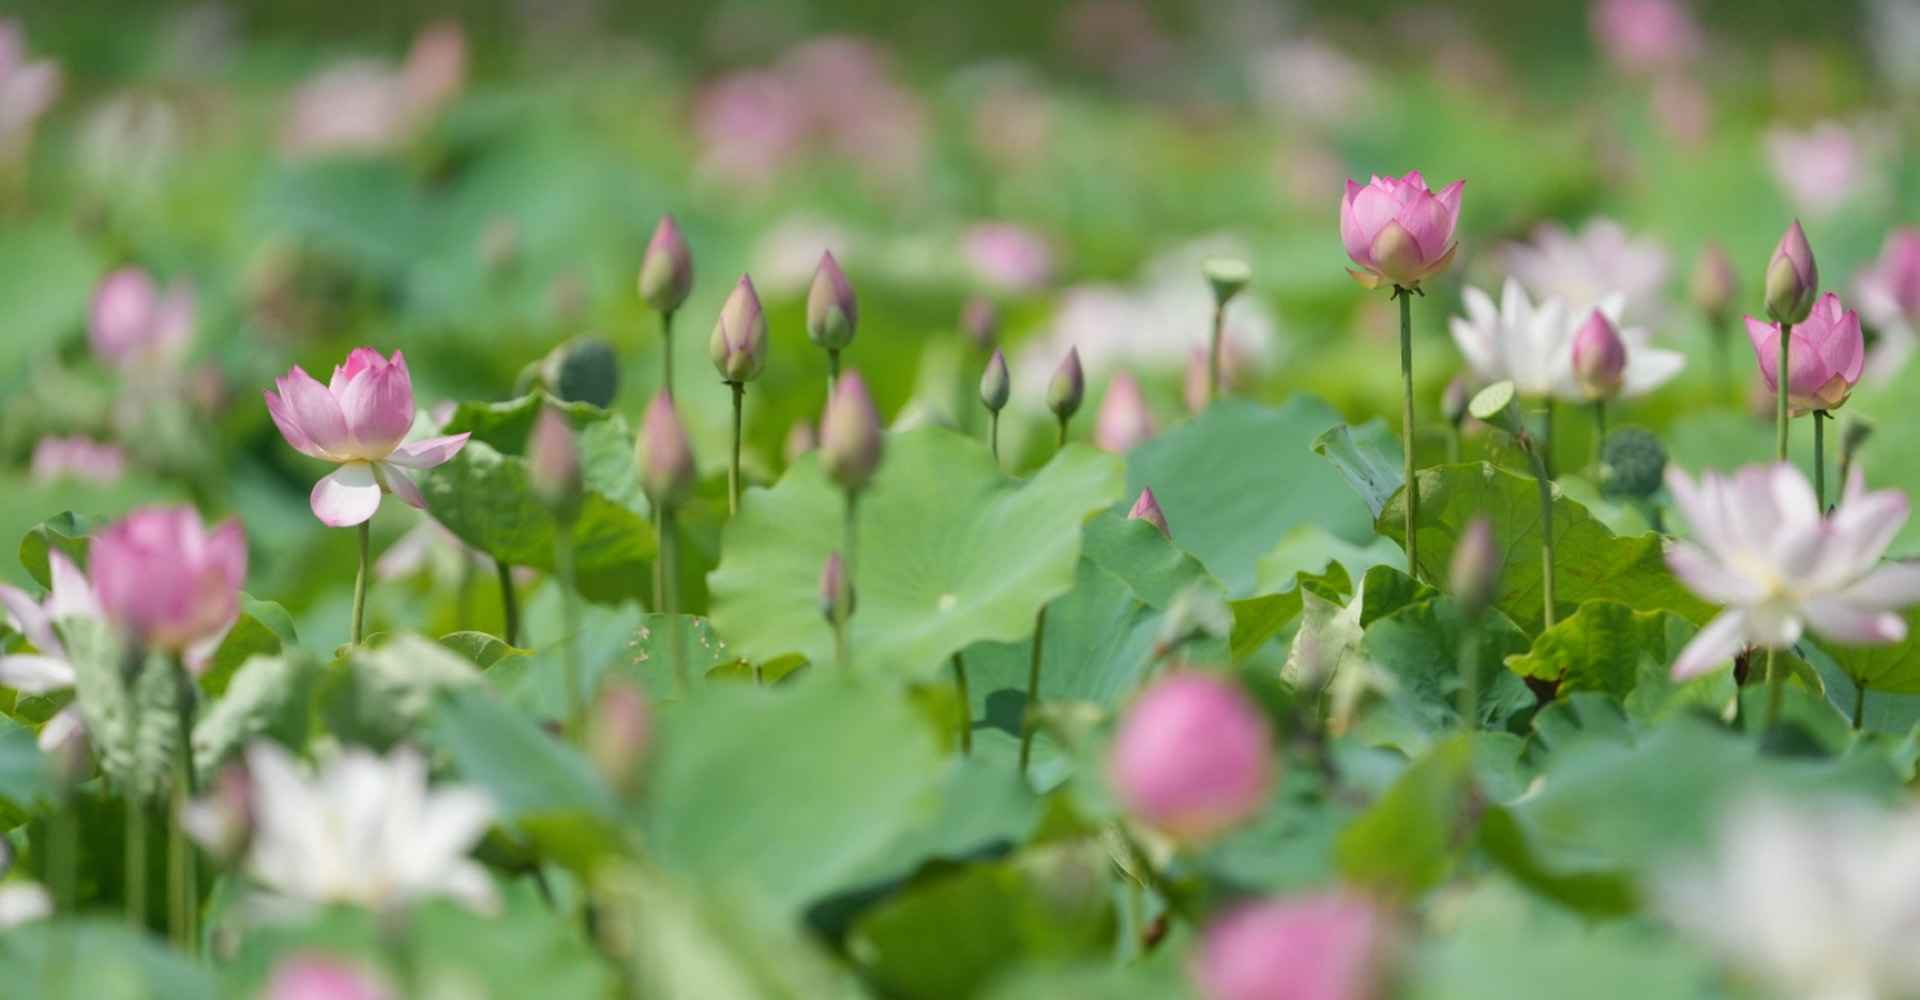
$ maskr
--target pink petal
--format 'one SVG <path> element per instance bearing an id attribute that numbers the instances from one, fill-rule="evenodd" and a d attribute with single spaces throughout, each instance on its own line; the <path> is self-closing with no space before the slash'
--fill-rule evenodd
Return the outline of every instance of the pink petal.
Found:
<path id="1" fill-rule="evenodd" d="M 1392 194 L 1381 188 L 1370 186 L 1354 197 L 1352 203 L 1352 211 L 1355 227 L 1370 248 L 1382 229 L 1396 218 L 1400 209 L 1400 203 Z"/>
<path id="2" fill-rule="evenodd" d="M 365 372 L 386 367 L 389 363 L 376 349 L 365 347 L 353 349 L 342 366 L 336 366 L 333 377 L 329 384 L 330 391 L 339 396 L 344 390 L 347 384 Z"/>
<path id="3" fill-rule="evenodd" d="M 1420 247 L 1422 261 L 1433 261 L 1442 253 L 1453 233 L 1454 215 L 1434 196 L 1422 193 L 1414 196 L 1398 215 L 1398 220 Z"/>
<path id="4" fill-rule="evenodd" d="M 411 429 L 415 415 L 413 394 L 408 372 L 398 365 L 385 365 L 356 376 L 350 375 L 339 397 L 349 433 L 356 442 L 356 457 L 371 459 L 383 458 L 402 442 Z"/>
<path id="5" fill-rule="evenodd" d="M 1456 224 L 1461 207 L 1461 199 L 1464 180 L 1457 180 L 1441 191 L 1437 196 L 1438 200 L 1446 207 Z"/>
<path id="6" fill-rule="evenodd" d="M 1765 323 L 1751 316 L 1745 316 L 1745 322 L 1751 345 L 1755 353 L 1760 370 L 1770 387 L 1777 386 L 1776 375 L 1778 363 L 1778 328 L 1772 324 Z"/>
<path id="7" fill-rule="evenodd" d="M 1352 261 L 1363 267 L 1371 267 L 1369 252 L 1370 242 L 1354 211 L 1354 204 L 1357 193 L 1367 190 L 1349 179 L 1347 194 L 1342 200 L 1340 212 L 1340 229 L 1344 248 Z"/>
<path id="8" fill-rule="evenodd" d="M 460 451 L 470 436 L 470 432 L 431 438 L 404 444 L 396 448 L 386 458 L 386 463 L 412 469 L 428 469 L 444 463 Z"/>
<path id="9" fill-rule="evenodd" d="M 65 553 L 55 550 L 48 553 L 50 591 L 46 604 L 47 616 L 54 621 L 75 617 L 100 617 L 102 612 L 93 588 L 85 576 Z"/>
<path id="10" fill-rule="evenodd" d="M 1866 574 L 1840 593 L 1841 598 L 1857 606 L 1885 610 L 1893 610 L 1920 602 L 1920 565 L 1912 562 L 1893 562 L 1880 565 Z"/>
<path id="11" fill-rule="evenodd" d="M 1745 604 L 1766 597 L 1766 585 L 1748 575 L 1726 568 L 1695 546 L 1679 543 L 1666 553 L 1666 560 L 1672 573 L 1698 596 L 1717 604 Z"/>
<path id="12" fill-rule="evenodd" d="M 374 463 L 374 472 L 381 485 L 404 503 L 417 509 L 427 509 L 427 503 L 419 491 L 417 486 L 404 469 L 389 463 Z"/>
<path id="13" fill-rule="evenodd" d="M 227 588 L 236 590 L 244 585 L 247 565 L 247 550 L 244 531 L 238 519 L 229 518 L 207 536 L 206 546 L 207 550 L 206 559 L 224 581 Z"/>
<path id="14" fill-rule="evenodd" d="M 265 391 L 263 395 L 273 421 L 287 442 L 298 451 L 312 457 L 330 459 L 334 457 L 327 454 L 314 443 L 294 419 L 288 407 L 280 397 L 271 391 Z"/>
<path id="15" fill-rule="evenodd" d="M 1744 635 L 1745 616 L 1738 610 L 1729 610 L 1716 617 L 1691 640 L 1673 664 L 1670 675 L 1672 680 L 1683 681 L 1705 674 L 1730 660 L 1748 644 Z"/>
<path id="16" fill-rule="evenodd" d="M 337 457 L 345 454 L 351 442 L 345 417 L 339 402 L 328 390 L 297 365 L 288 375 L 276 381 L 286 419 L 324 457 Z M 283 424 L 282 429 L 290 444 L 301 447 Z"/>
<path id="17" fill-rule="evenodd" d="M 1877 645 L 1900 641 L 1906 634 L 1906 624 L 1899 615 L 1889 611 L 1858 606 L 1837 598 L 1824 597 L 1805 600 L 1801 609 L 1810 628 L 1821 636 L 1847 645 Z"/>
<path id="18" fill-rule="evenodd" d="M 1410 286 L 1416 284 L 1425 262 L 1419 245 L 1409 232 L 1396 220 L 1389 220 L 1376 236 L 1369 250 L 1374 270 L 1397 285 Z"/>
<path id="19" fill-rule="evenodd" d="M 353 526 L 369 520 L 378 509 L 382 491 L 373 473 L 372 464 L 365 462 L 350 462 L 341 466 L 317 483 L 310 497 L 312 510 L 322 523 L 336 527 Z"/>

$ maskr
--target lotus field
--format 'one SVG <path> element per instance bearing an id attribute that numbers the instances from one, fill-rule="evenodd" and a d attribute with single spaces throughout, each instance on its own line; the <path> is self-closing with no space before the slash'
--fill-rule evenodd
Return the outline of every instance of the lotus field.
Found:
<path id="1" fill-rule="evenodd" d="M 1920 7 L 1903 0 L 1807 9 L 1652 0 L 1432 6 L 1087 0 L 959 5 L 456 3 L 426 20 L 416 5 L 83 3 L 0 18 L 0 537 L 20 542 L 0 581 L 0 1000 L 1915 1000 L 1920 990 L 1920 554 L 1920 402 L 1913 391 L 1920 324 Z"/>

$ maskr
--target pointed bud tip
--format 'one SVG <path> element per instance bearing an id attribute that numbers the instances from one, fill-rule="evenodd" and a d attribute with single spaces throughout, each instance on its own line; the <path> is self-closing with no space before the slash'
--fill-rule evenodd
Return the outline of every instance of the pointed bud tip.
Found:
<path id="1" fill-rule="evenodd" d="M 857 325 L 857 302 L 850 282 L 830 250 L 824 251 L 810 287 L 807 309 L 807 329 L 809 337 L 815 344 L 830 350 L 842 350 L 853 341 Z"/>
<path id="2" fill-rule="evenodd" d="M 643 257 L 638 283 L 641 296 L 652 308 L 664 313 L 674 312 L 683 304 L 690 293 L 693 281 L 693 270 L 690 251 L 672 215 L 668 214 L 661 219 L 652 236 Z"/>
<path id="3" fill-rule="evenodd" d="M 1050 410 L 1062 419 L 1069 419 L 1079 410 L 1084 400 L 1085 380 L 1082 366 L 1076 347 L 1070 349 L 1056 370 L 1049 384 L 1047 403 Z"/>
<path id="4" fill-rule="evenodd" d="M 996 347 L 984 370 L 980 384 L 980 397 L 984 406 L 992 412 L 997 413 L 1005 407 L 1010 397 L 1010 376 L 1002 350 Z"/>
<path id="5" fill-rule="evenodd" d="M 1144 487 L 1127 517 L 1132 520 L 1142 520 L 1154 526 L 1165 536 L 1170 538 L 1170 529 L 1164 513 L 1150 487 Z"/>

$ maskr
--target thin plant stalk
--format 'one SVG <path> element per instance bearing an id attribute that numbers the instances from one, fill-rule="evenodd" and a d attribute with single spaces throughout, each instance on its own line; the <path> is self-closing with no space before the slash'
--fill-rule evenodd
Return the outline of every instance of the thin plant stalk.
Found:
<path id="1" fill-rule="evenodd" d="M 1221 358 L 1224 334 L 1224 322 L 1225 310 L 1224 303 L 1214 305 L 1209 357 L 1209 375 L 1205 399 L 1209 402 L 1221 396 Z"/>
<path id="2" fill-rule="evenodd" d="M 997 410 L 989 410 L 988 441 L 991 454 L 997 467 L 999 466 L 1000 458 L 998 447 L 998 436 L 999 414 Z"/>
<path id="3" fill-rule="evenodd" d="M 673 311 L 661 312 L 662 352 L 662 389 L 670 402 L 673 398 L 673 366 L 672 337 Z"/>
<path id="4" fill-rule="evenodd" d="M 1778 361 L 1776 370 L 1777 402 L 1776 430 L 1777 434 L 1777 460 L 1783 462 L 1788 461 L 1789 423 L 1788 394 L 1789 372 L 1789 350 L 1792 325 L 1784 323 L 1780 326 Z"/>
<path id="5" fill-rule="evenodd" d="M 972 717 L 967 670 L 961 653 L 957 651 L 951 656 L 951 664 L 955 680 L 959 703 L 959 744 L 962 754 L 970 756 L 972 743 L 971 735 Z"/>
<path id="6" fill-rule="evenodd" d="M 1459 673 L 1462 686 L 1458 696 L 1459 708 L 1463 728 L 1470 733 L 1480 727 L 1478 703 L 1479 661 L 1481 629 L 1481 619 L 1476 615 L 1468 618 L 1462 625 L 1459 652 Z"/>
<path id="7" fill-rule="evenodd" d="M 1038 713 L 1040 681 L 1047 616 L 1047 608 L 1043 606 L 1037 616 L 1033 641 L 1031 646 L 1030 665 L 1019 761 L 1019 768 L 1023 774 L 1028 770 L 1033 740 L 1037 731 L 1039 719 Z"/>
<path id="8" fill-rule="evenodd" d="M 844 673 L 851 671 L 851 635 L 850 618 L 855 586 L 854 575 L 856 564 L 857 526 L 857 507 L 858 493 L 850 490 L 846 494 L 841 580 L 834 601 L 833 625 L 836 642 L 836 656 L 840 671 Z"/>
<path id="9" fill-rule="evenodd" d="M 364 637 L 364 615 L 370 560 L 370 521 L 362 521 L 357 529 L 358 567 L 353 595 L 350 641 L 353 645 L 360 645 Z"/>
<path id="10" fill-rule="evenodd" d="M 1828 417 L 1825 410 L 1814 410 L 1813 415 L 1813 441 L 1814 483 L 1817 501 L 1817 509 L 1824 515 L 1827 511 L 1824 448 L 1824 427 Z"/>
<path id="11" fill-rule="evenodd" d="M 1778 722 L 1783 705 L 1787 665 L 1777 657 L 1777 649 L 1768 646 L 1766 671 L 1769 685 L 1769 695 L 1766 725 L 1769 729 Z"/>
<path id="12" fill-rule="evenodd" d="M 144 806 L 136 789 L 129 785 L 123 788 L 125 808 L 124 853 L 124 901 L 127 920 L 136 929 L 144 927 L 146 912 L 146 819 Z"/>
<path id="13" fill-rule="evenodd" d="M 663 505 L 657 511 L 658 550 L 655 558 L 656 578 L 656 599 L 661 613 L 669 616 L 669 643 L 676 682 L 683 697 L 690 693 L 691 685 L 684 647 L 679 634 L 678 554 L 677 547 L 676 511 L 670 506 Z"/>
<path id="14" fill-rule="evenodd" d="M 177 741 L 170 807 L 173 821 L 168 823 L 169 928 L 175 946 L 190 954 L 196 950 L 197 896 L 197 879 L 193 847 L 178 819 L 193 796 L 191 749 L 188 735 L 192 732 L 194 719 L 192 683 L 183 667 L 176 665 L 179 693 L 178 713 L 181 738 Z"/>
<path id="15" fill-rule="evenodd" d="M 1068 438 L 1068 433 L 1069 417 L 1061 416 L 1058 420 L 1056 443 L 1056 452 L 1063 449 L 1066 445 Z"/>
<path id="16" fill-rule="evenodd" d="M 729 382 L 732 394 L 732 429 L 731 456 L 729 468 L 729 515 L 738 515 L 740 495 L 740 461 L 743 432 L 743 405 L 745 389 L 744 383 L 736 382 Z"/>
<path id="17" fill-rule="evenodd" d="M 510 565 L 496 557 L 495 562 L 496 575 L 501 595 L 502 609 L 504 622 L 502 638 L 511 646 L 517 647 L 519 643 L 519 614 L 517 596 L 512 578 Z"/>
<path id="18" fill-rule="evenodd" d="M 1463 433 L 1457 425 L 1449 429 L 1447 440 L 1449 464 L 1459 464 L 1461 460 Z"/>
<path id="19" fill-rule="evenodd" d="M 1545 401 L 1543 413 L 1543 429 L 1541 437 L 1541 460 L 1545 469 L 1546 479 L 1551 480 L 1556 479 L 1556 469 L 1553 457 L 1553 446 L 1555 435 L 1556 413 L 1557 407 L 1554 399 L 1549 395 Z"/>
<path id="20" fill-rule="evenodd" d="M 578 649 L 581 631 L 575 588 L 575 556 L 571 525 L 558 525 L 554 534 L 555 575 L 559 583 L 564 637 L 563 679 L 566 686 L 564 702 L 565 735 L 571 740 L 579 740 L 584 733 L 584 719 L 581 692 L 582 675 Z"/>
<path id="21" fill-rule="evenodd" d="M 1852 728 L 1857 732 L 1862 731 L 1866 685 L 1856 680 L 1856 688 L 1851 719 Z"/>
<path id="22" fill-rule="evenodd" d="M 840 370 L 840 350 L 836 348 L 827 348 L 828 358 L 828 398 L 831 399 L 834 387 L 837 383 Z"/>
<path id="23" fill-rule="evenodd" d="M 1606 400 L 1597 400 L 1592 403 L 1595 428 L 1594 444 L 1591 459 L 1591 478 L 1598 486 L 1602 465 L 1601 453 L 1605 442 L 1607 423 Z"/>
<path id="24" fill-rule="evenodd" d="M 1542 517 L 1541 528 L 1543 615 L 1543 628 L 1550 630 L 1556 622 L 1555 597 L 1554 548 L 1555 544 L 1553 528 L 1552 483 L 1546 459 L 1542 455 L 1543 449 L 1535 442 L 1528 442 L 1523 449 L 1528 456 L 1534 472 L 1541 502 Z"/>
<path id="25" fill-rule="evenodd" d="M 1419 491 L 1416 466 L 1412 366 L 1412 349 L 1411 290 L 1396 285 L 1394 295 L 1400 302 L 1400 346 L 1404 467 L 1406 523 L 1405 537 L 1408 575 L 1418 580 L 1419 566 L 1417 537 L 1419 520 Z"/>

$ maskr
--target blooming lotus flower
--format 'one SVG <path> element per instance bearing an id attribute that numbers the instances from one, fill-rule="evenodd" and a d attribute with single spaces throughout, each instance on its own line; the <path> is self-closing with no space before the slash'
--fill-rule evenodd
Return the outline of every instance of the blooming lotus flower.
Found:
<path id="1" fill-rule="evenodd" d="M 1629 72 L 1668 70 L 1683 66 L 1695 58 L 1701 46 L 1701 31 L 1690 12 L 1675 0 L 1598 0 L 1589 9 L 1589 27 L 1602 52 L 1616 67 Z"/>
<path id="2" fill-rule="evenodd" d="M 4 607 L 11 627 L 24 636 L 34 649 L 31 653 L 0 654 L 0 684 L 25 694 L 43 695 L 75 686 L 75 669 L 54 628 L 56 622 L 76 618 L 100 618 L 104 616 L 88 580 L 64 553 L 54 549 L 47 554 L 51 587 L 45 599 L 38 601 L 18 588 L 0 583 L 0 607 Z M 44 725 L 39 736 L 39 747 L 50 752 L 83 731 L 78 703 L 63 708 Z"/>
<path id="3" fill-rule="evenodd" d="M 1863 374 L 1865 359 L 1864 337 L 1857 313 L 1844 308 L 1831 292 L 1819 298 L 1806 320 L 1792 327 L 1789 345 L 1787 392 L 1790 412 L 1797 415 L 1815 411 L 1830 411 L 1843 405 Z M 1748 316 L 1745 320 L 1762 375 L 1771 391 L 1778 392 L 1777 377 L 1780 327 Z"/>
<path id="4" fill-rule="evenodd" d="M 1055 267 L 1054 253 L 1045 237 L 1018 224 L 1005 222 L 982 222 L 972 226 L 961 236 L 960 247 L 965 263 L 977 279 L 996 290 L 1014 294 L 1034 292 L 1044 288 L 1053 278 Z"/>
<path id="5" fill-rule="evenodd" d="M 1509 272 L 1536 300 L 1559 298 L 1574 315 L 1583 316 L 1609 295 L 1622 298 L 1621 321 L 1637 325 L 1658 321 L 1664 311 L 1664 293 L 1668 279 L 1668 254 L 1659 244 L 1649 239 L 1632 237 L 1617 221 L 1594 217 L 1575 233 L 1551 222 L 1536 229 L 1530 242 L 1508 245 L 1501 256 Z"/>
<path id="6" fill-rule="evenodd" d="M 1488 295 L 1473 286 L 1462 290 L 1468 317 L 1452 317 L 1449 330 L 1479 385 L 1511 379 L 1520 395 L 1535 398 L 1549 397 L 1576 402 L 1588 399 L 1574 373 L 1573 352 L 1577 323 L 1562 301 L 1553 298 L 1534 304 L 1515 279 L 1507 279 L 1498 309 Z M 1649 346 L 1649 335 L 1643 328 L 1618 326 L 1623 302 L 1618 294 L 1604 296 L 1595 309 L 1615 330 L 1627 355 L 1621 374 L 1620 398 L 1640 397 L 1675 376 L 1685 364 L 1683 354 Z"/>
<path id="7" fill-rule="evenodd" d="M 1897 490 L 1867 493 L 1857 465 L 1852 471 L 1840 503 L 1824 518 L 1805 475 L 1789 463 L 1747 466 L 1730 478 L 1707 471 L 1697 483 L 1670 467 L 1666 482 L 1684 519 L 1692 527 L 1696 543 L 1679 543 L 1666 553 L 1669 567 L 1695 594 L 1727 608 L 1696 635 L 1672 665 L 1676 681 L 1704 674 L 1750 645 L 1779 649 L 1793 645 L 1807 628 L 1826 638 L 1849 645 L 1883 644 L 1904 639 L 1907 626 L 1896 610 L 1920 600 L 1920 564 L 1880 562 L 1883 554 L 1908 515 L 1908 499 Z"/>
<path id="8" fill-rule="evenodd" d="M 1848 126 L 1836 121 L 1820 121 L 1803 132 L 1780 124 L 1769 129 L 1764 140 L 1768 161 L 1777 182 L 1797 210 L 1816 219 L 1830 217 L 1867 186 L 1867 166 L 1860 139 Z"/>
<path id="9" fill-rule="evenodd" d="M 1362 270 L 1348 272 L 1364 286 L 1372 288 L 1384 283 L 1411 290 L 1447 269 L 1458 246 L 1452 240 L 1459 216 L 1462 181 L 1456 181 L 1436 195 L 1430 192 L 1419 171 L 1414 171 L 1399 179 L 1374 176 L 1366 187 L 1349 179 L 1341 206 L 1341 235 L 1348 255 Z"/>
<path id="10" fill-rule="evenodd" d="M 209 533 L 196 510 L 190 507 L 138 509 L 93 538 L 89 552 L 89 568 L 95 594 L 105 618 L 142 643 L 177 653 L 222 635 L 238 617 L 238 595 L 245 578 L 247 555 L 245 539 L 239 522 L 231 518 Z"/>
<path id="11" fill-rule="evenodd" d="M 90 346 L 99 359 L 122 370 L 133 370 L 157 364 L 174 364 L 184 352 L 195 321 L 195 298 L 190 286 L 177 282 L 163 293 L 151 275 L 136 268 L 122 268 L 109 274 L 96 289 L 89 309 L 88 328 Z"/>
<path id="12" fill-rule="evenodd" d="M 491 823 L 493 808 L 483 792 L 462 786 L 429 789 L 426 758 L 404 745 L 383 758 L 361 747 L 349 747 L 308 778 L 288 751 L 264 740 L 250 745 L 245 754 L 253 782 L 255 833 L 248 857 L 248 872 L 266 888 L 285 897 L 321 904 L 347 904 L 379 909 L 398 908 L 431 896 L 447 896 L 483 912 L 497 907 L 497 892 L 484 868 L 467 856 Z"/>
<path id="13" fill-rule="evenodd" d="M 453 457 L 470 437 L 465 433 L 404 443 L 416 417 L 410 376 L 402 353 L 396 349 L 390 361 L 371 348 L 357 348 L 324 387 L 298 366 L 276 382 L 279 393 L 264 393 L 270 414 L 288 443 L 302 453 L 341 465 L 316 485 L 309 500 L 314 513 L 325 524 L 336 527 L 356 525 L 371 519 L 384 493 L 392 493 L 408 505 L 424 510 L 427 505 L 407 471 L 433 468 Z"/>
<path id="14" fill-rule="evenodd" d="M 1879 335 L 1873 350 L 1874 356 L 1866 367 L 1878 377 L 1890 376 L 1902 368 L 1913 350 L 1916 336 L 1920 334 L 1920 229 L 1903 228 L 1890 233 L 1879 257 L 1857 280 L 1855 294 L 1861 316 Z"/>
<path id="15" fill-rule="evenodd" d="M 46 436 L 36 443 L 30 466 L 32 479 L 38 483 L 51 483 L 66 479 L 105 485 L 118 482 L 125 472 L 125 455 L 118 445 L 96 441 L 82 435 L 67 437 Z"/>
<path id="16" fill-rule="evenodd" d="M 1194 967 L 1194 974 L 1207 1000 L 1372 1000 L 1382 994 L 1389 931 L 1383 914 L 1365 899 L 1334 890 L 1300 897 L 1266 900 L 1241 906 L 1205 929 Z"/>
<path id="17" fill-rule="evenodd" d="M 369 973 L 352 963 L 344 960 L 313 955 L 297 955 L 282 960 L 276 965 L 267 985 L 264 1000 L 393 1000 L 395 994 Z"/>
<path id="18" fill-rule="evenodd" d="M 1128 371 L 1115 372 L 1111 379 L 1097 415 L 1094 440 L 1097 447 L 1118 454 L 1124 454 L 1152 437 L 1156 431 L 1151 410 L 1137 381 Z"/>
<path id="19" fill-rule="evenodd" d="M 1273 777 L 1273 749 L 1270 728 L 1266 719 L 1232 681 L 1202 673 L 1180 670 L 1152 683 L 1122 715 L 1107 763 L 1108 777 L 1116 795 L 1129 813 L 1181 840 L 1202 841 L 1257 816 L 1266 803 Z"/>

